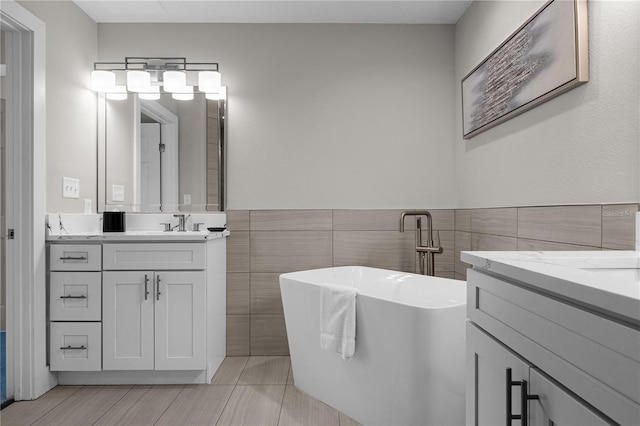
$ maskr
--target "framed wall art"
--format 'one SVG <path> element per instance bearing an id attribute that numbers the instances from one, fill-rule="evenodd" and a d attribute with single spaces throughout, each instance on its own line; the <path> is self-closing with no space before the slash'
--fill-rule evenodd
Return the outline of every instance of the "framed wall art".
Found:
<path id="1" fill-rule="evenodd" d="M 462 79 L 463 138 L 468 139 L 588 81 L 589 77 L 587 14 L 587 0 L 552 0 L 547 3 L 475 68 Z"/>

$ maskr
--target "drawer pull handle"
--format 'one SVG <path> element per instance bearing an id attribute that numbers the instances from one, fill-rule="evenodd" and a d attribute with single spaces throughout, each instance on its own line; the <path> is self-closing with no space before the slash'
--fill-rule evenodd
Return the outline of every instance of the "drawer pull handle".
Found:
<path id="1" fill-rule="evenodd" d="M 144 286 L 144 300 L 147 300 L 148 298 L 149 293 L 148 289 L 148 285 L 149 279 L 147 274 L 145 274 L 144 277 L 145 281 Z"/>
<path id="2" fill-rule="evenodd" d="M 160 300 L 160 294 L 161 296 L 160 288 L 160 284 L 161 280 L 159 275 L 157 275 L 157 293 L 156 291 L 157 299 L 155 300 Z"/>
<path id="3" fill-rule="evenodd" d="M 69 345 L 65 347 L 60 347 L 61 350 L 83 350 L 87 349 L 84 345 L 80 346 L 71 346 Z"/>
<path id="4" fill-rule="evenodd" d="M 65 295 L 64 296 L 60 296 L 60 299 L 85 299 L 88 297 L 84 295 L 77 296 Z"/>
<path id="5" fill-rule="evenodd" d="M 512 381 L 512 369 L 507 367 L 506 372 L 506 426 L 512 426 L 512 420 L 521 420 L 521 426 L 527 426 L 528 422 L 528 400 L 540 400 L 538 395 L 528 395 L 527 383 L 528 384 L 526 380 L 516 381 Z M 521 386 L 521 415 L 516 415 L 512 414 L 511 387 L 513 386 Z"/>
<path id="6" fill-rule="evenodd" d="M 64 260 L 62 261 L 69 260 L 87 260 L 87 257 L 85 256 L 63 256 L 65 257 L 60 257 L 60 260 Z"/>

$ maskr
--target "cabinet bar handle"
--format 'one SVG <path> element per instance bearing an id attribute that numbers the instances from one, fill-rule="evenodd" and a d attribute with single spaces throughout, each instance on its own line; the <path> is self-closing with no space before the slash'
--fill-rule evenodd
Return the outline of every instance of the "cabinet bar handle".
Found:
<path id="1" fill-rule="evenodd" d="M 61 350 L 85 350 L 86 348 L 84 345 L 80 346 L 71 346 L 69 345 L 65 347 L 60 347 Z"/>
<path id="2" fill-rule="evenodd" d="M 157 288 L 156 295 L 157 299 L 155 300 L 160 300 L 160 294 L 161 296 L 160 288 L 160 284 L 161 280 L 159 275 L 157 275 Z"/>
<path id="3" fill-rule="evenodd" d="M 527 426 L 528 422 L 528 400 L 539 400 L 539 395 L 528 395 L 528 384 L 526 380 L 516 381 L 512 381 L 512 369 L 507 367 L 506 372 L 506 426 L 512 426 L 512 420 L 521 420 L 521 426 Z M 521 386 L 521 415 L 512 414 L 511 390 L 512 386 Z"/>
<path id="4" fill-rule="evenodd" d="M 144 296 L 144 300 L 147 300 L 148 298 L 149 293 L 148 289 L 148 285 L 149 279 L 147 274 L 145 274 L 144 277 L 145 281 L 144 286 L 144 292 L 145 292 Z"/>
<path id="5" fill-rule="evenodd" d="M 60 257 L 60 260 L 87 260 L 87 257 L 85 256 L 63 256 L 65 257 Z"/>
<path id="6" fill-rule="evenodd" d="M 77 296 L 65 295 L 64 296 L 60 296 L 60 299 L 85 299 L 88 297 L 84 295 Z"/>

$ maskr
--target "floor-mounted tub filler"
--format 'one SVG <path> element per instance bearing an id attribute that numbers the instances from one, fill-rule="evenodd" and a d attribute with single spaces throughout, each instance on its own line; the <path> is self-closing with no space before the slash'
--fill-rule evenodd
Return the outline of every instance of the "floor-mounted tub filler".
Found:
<path id="1" fill-rule="evenodd" d="M 365 425 L 459 425 L 465 423 L 465 326 L 466 282 L 394 271 L 354 266 L 330 268 L 281 274 L 280 283 L 295 386 L 301 390 L 335 408 Z M 353 287 L 357 289 L 355 351 L 352 358 L 345 361 L 337 353 L 320 348 L 321 287 L 326 284 Z"/>

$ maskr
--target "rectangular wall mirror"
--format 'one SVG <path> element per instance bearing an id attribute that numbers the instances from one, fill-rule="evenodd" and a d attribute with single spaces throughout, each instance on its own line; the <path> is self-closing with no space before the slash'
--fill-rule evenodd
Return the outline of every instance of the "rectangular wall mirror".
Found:
<path id="1" fill-rule="evenodd" d="M 197 93 L 191 101 L 174 100 L 170 94 L 162 94 L 159 100 L 142 100 L 135 94 L 131 94 L 124 100 L 110 100 L 103 94 L 98 95 L 98 211 L 115 210 L 134 212 L 223 211 L 225 207 L 225 141 L 226 99 L 207 100 L 204 93 Z"/>

